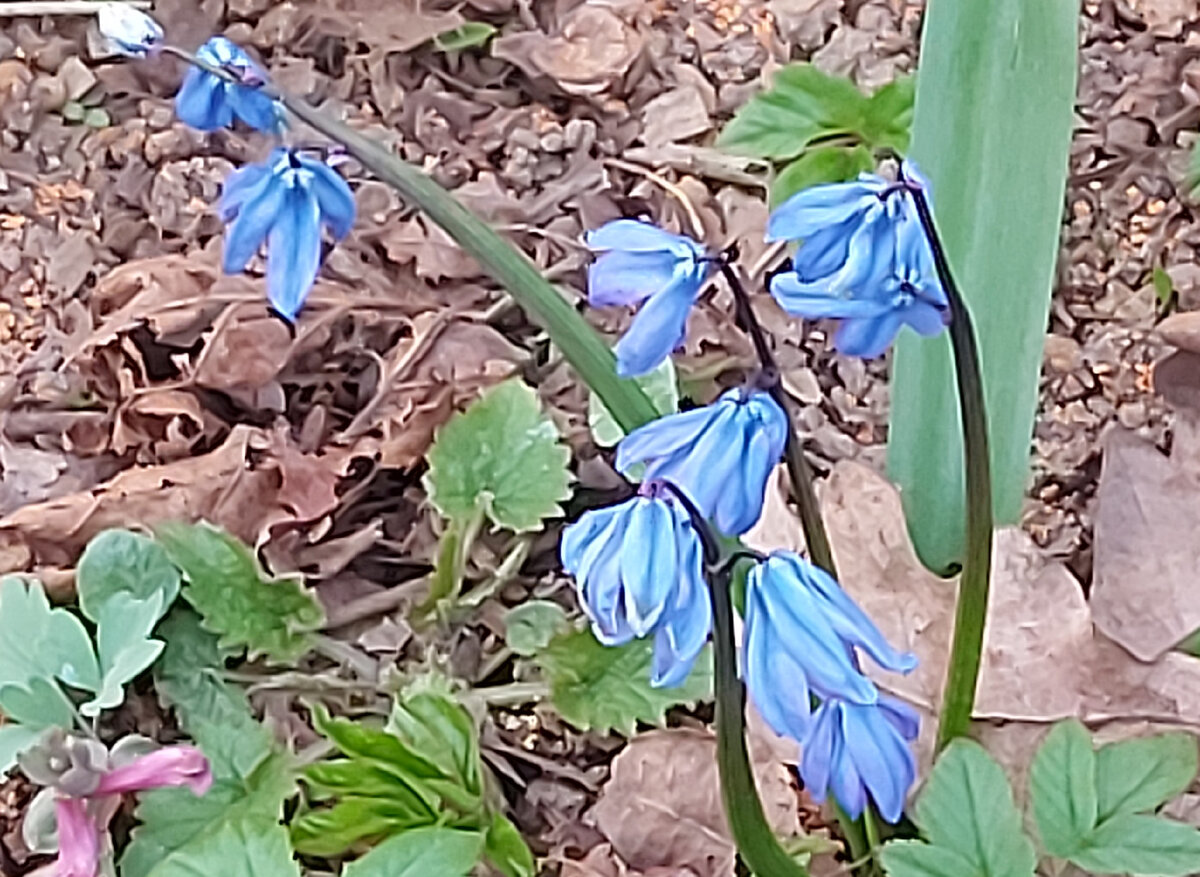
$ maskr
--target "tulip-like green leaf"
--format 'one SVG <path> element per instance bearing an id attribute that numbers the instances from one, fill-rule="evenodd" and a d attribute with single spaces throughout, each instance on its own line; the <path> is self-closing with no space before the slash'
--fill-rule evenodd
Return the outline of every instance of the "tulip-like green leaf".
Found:
<path id="1" fill-rule="evenodd" d="M 997 524 L 1017 523 L 1029 470 L 1029 446 L 1036 409 L 1041 358 L 1057 253 L 1076 85 L 1079 0 L 930 0 L 927 7 L 919 69 L 911 156 L 931 182 L 935 216 L 953 270 L 970 309 L 980 345 L 990 428 L 994 507 Z M 927 341 L 903 332 L 898 341 L 893 371 L 889 471 L 900 486 L 911 535 L 923 563 L 938 572 L 963 561 L 965 511 L 962 436 L 949 341 L 945 336 Z"/>

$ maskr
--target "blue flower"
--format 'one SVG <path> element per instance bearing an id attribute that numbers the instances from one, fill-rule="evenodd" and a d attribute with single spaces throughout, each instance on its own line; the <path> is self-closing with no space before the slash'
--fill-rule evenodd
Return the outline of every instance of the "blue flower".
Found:
<path id="1" fill-rule="evenodd" d="M 156 53 L 163 45 L 164 33 L 160 25 L 147 15 L 127 3 L 107 2 L 99 5 L 96 13 L 99 32 L 113 52 L 136 58 L 144 58 Z"/>
<path id="2" fill-rule="evenodd" d="M 901 183 L 891 183 L 872 175 L 863 175 L 855 182 L 815 186 L 797 193 L 771 216 L 768 228 L 769 239 L 802 239 L 790 272 L 781 273 L 771 280 L 771 293 L 786 312 L 810 319 L 833 318 L 842 320 L 834 344 L 843 353 L 869 358 L 883 354 L 903 324 L 928 337 L 942 332 L 948 319 L 948 301 L 937 274 L 930 244 L 921 225 L 912 192 L 914 187 L 927 187 L 913 166 L 904 164 Z"/>
<path id="3" fill-rule="evenodd" d="M 839 804 L 854 819 L 864 812 L 869 794 L 885 821 L 897 823 L 903 812 L 906 796 L 916 777 L 915 759 L 909 744 L 917 738 L 920 719 L 910 707 L 892 698 L 881 697 L 875 704 L 855 704 L 836 699 L 827 700 L 816 710 L 810 733 L 803 741 L 800 771 L 806 787 L 816 801 L 824 802 L 830 788 Z"/>
<path id="4" fill-rule="evenodd" d="M 350 233 L 355 214 L 354 195 L 345 181 L 327 165 L 283 147 L 273 151 L 266 163 L 239 168 L 227 179 L 218 209 L 223 222 L 232 223 L 227 234 L 223 263 L 226 273 L 240 273 L 266 240 L 268 297 L 276 312 L 293 321 L 315 279 L 321 256 L 321 226 L 326 225 L 337 240 Z"/>
<path id="5" fill-rule="evenodd" d="M 712 268 L 703 247 L 688 237 L 669 233 L 645 222 L 624 219 L 613 221 L 586 235 L 587 246 L 602 252 L 589 268 L 588 279 L 589 302 L 595 306 L 645 303 L 616 347 L 619 374 L 624 377 L 639 376 L 651 371 L 671 354 L 684 340 L 688 314 Z"/>
<path id="6" fill-rule="evenodd" d="M 223 36 L 210 38 L 196 53 L 200 59 L 237 77 L 245 84 L 236 84 L 198 67 L 190 68 L 176 97 L 176 114 L 183 122 L 199 130 L 210 131 L 231 126 L 235 117 L 258 130 L 276 131 L 283 119 L 278 104 L 258 87 L 267 81 L 267 73 L 239 47 Z"/>
<path id="7" fill-rule="evenodd" d="M 655 640 L 651 683 L 661 688 L 682 684 L 708 637 L 711 624 L 711 606 L 703 572 L 702 546 L 685 510 L 659 485 L 648 484 L 638 496 L 615 506 L 588 511 L 563 533 L 560 549 L 564 570 L 575 577 L 581 602 L 599 642 L 616 646 L 654 633 Z"/>
<path id="8" fill-rule="evenodd" d="M 875 704 L 880 697 L 876 686 L 861 672 L 855 650 L 859 648 L 885 669 L 906 674 L 917 665 L 914 655 L 895 652 L 869 618 L 830 575 L 794 553 L 779 550 L 751 569 L 747 578 L 745 604 L 745 635 L 743 647 L 743 676 L 751 697 L 768 724 L 779 734 L 800 741 L 808 734 L 811 720 L 810 694 L 861 704 Z"/>
<path id="9" fill-rule="evenodd" d="M 739 535 L 755 524 L 761 513 L 767 479 L 782 455 L 788 431 L 787 415 L 767 392 L 736 389 L 726 392 L 712 405 L 658 419 L 630 433 L 619 445 L 615 466 L 625 474 L 640 461 L 646 463 L 645 478 L 667 480 L 682 488 L 705 516 L 715 521 L 718 528 L 728 535 Z"/>

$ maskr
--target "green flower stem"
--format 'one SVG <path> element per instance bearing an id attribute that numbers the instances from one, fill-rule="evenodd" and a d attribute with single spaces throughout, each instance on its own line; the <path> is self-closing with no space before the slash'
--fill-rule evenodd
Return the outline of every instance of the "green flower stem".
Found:
<path id="1" fill-rule="evenodd" d="M 754 313 L 746 290 L 729 261 L 723 258 L 720 263 L 721 271 L 734 296 L 738 320 L 742 327 L 750 336 L 768 383 L 768 393 L 787 415 L 788 433 L 785 448 L 785 460 L 800 514 L 801 524 L 810 557 L 814 563 L 836 578 L 836 569 L 814 488 L 814 478 L 803 452 L 803 443 L 796 431 L 791 411 L 791 403 L 782 387 L 779 370 L 762 329 Z"/>
<path id="2" fill-rule="evenodd" d="M 785 852 L 766 820 L 751 768 L 745 736 L 745 689 L 737 671 L 729 574 L 725 573 L 709 578 L 714 616 L 714 654 L 717 749 L 717 756 L 724 809 L 732 836 L 742 859 L 756 877 L 807 877 L 807 872 Z"/>
<path id="3" fill-rule="evenodd" d="M 922 223 L 931 245 L 939 278 L 947 295 L 950 311 L 949 331 L 953 350 L 964 438 L 966 504 L 966 554 L 960 580 L 953 640 L 937 738 L 939 752 L 954 738 L 966 735 L 969 729 L 981 662 L 990 583 L 993 525 L 990 466 L 986 408 L 976 336 L 969 312 L 955 282 L 926 197 L 918 186 L 911 190 Z"/>

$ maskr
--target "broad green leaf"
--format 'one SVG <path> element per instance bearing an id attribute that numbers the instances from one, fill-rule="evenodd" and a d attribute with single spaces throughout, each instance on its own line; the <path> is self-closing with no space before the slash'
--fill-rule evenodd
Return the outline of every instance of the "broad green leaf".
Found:
<path id="1" fill-rule="evenodd" d="M 273 826 L 279 823 L 283 802 L 295 792 L 291 769 L 283 755 L 273 755 L 264 761 L 247 777 L 218 779 L 204 796 L 198 796 L 184 788 L 169 788 L 142 794 L 135 814 L 142 824 L 133 830 L 131 841 L 120 860 L 121 877 L 165 877 L 185 874 L 226 876 L 229 872 L 222 869 L 194 870 L 196 861 L 204 861 L 233 836 L 252 829 L 258 833 L 273 833 Z M 274 840 L 271 849 L 278 851 L 280 842 Z"/>
<path id="2" fill-rule="evenodd" d="M 478 860 L 483 841 L 481 833 L 442 827 L 428 827 L 410 830 L 391 838 L 345 868 L 343 877 L 466 877 Z"/>
<path id="3" fill-rule="evenodd" d="M 9 576 L 0 578 L 0 710 L 18 722 L 40 730 L 55 724 L 70 724 L 71 711 L 57 679 L 75 688 L 94 691 L 101 686 L 101 675 L 90 637 L 79 618 L 64 609 L 52 609 L 40 582 Z"/>
<path id="4" fill-rule="evenodd" d="M 517 655 L 529 657 L 546 648 L 555 637 L 570 630 L 565 610 L 556 602 L 545 600 L 531 600 L 509 610 L 504 617 L 506 645 Z"/>
<path id="5" fill-rule="evenodd" d="M 679 393 L 676 372 L 672 358 L 668 358 L 649 373 L 634 380 L 664 415 L 678 411 Z M 588 424 L 594 441 L 600 447 L 613 447 L 627 434 L 593 391 L 588 399 Z"/>
<path id="6" fill-rule="evenodd" d="M 1032 877 L 1037 862 L 1033 844 L 1023 832 L 1021 814 L 1014 805 L 1011 791 L 1002 769 L 978 743 L 958 738 L 946 748 L 936 763 L 916 805 L 915 821 L 928 845 L 910 841 L 892 841 L 883 848 L 883 864 L 892 877 L 1003 877 Z"/>
<path id="7" fill-rule="evenodd" d="M 564 719 L 581 730 L 594 730 L 604 734 L 614 729 L 628 736 L 633 734 L 638 722 L 663 725 L 667 708 L 711 698 L 712 689 L 712 658 L 707 649 L 701 654 L 690 676 L 678 688 L 655 688 L 651 686 L 652 644 L 649 640 L 634 641 L 622 646 L 605 646 L 598 642 L 589 629 L 559 636 L 535 657 L 551 685 L 551 701 Z"/>
<path id="8" fill-rule="evenodd" d="M 1017 523 L 1029 474 L 1030 442 L 1037 404 L 1043 344 L 1059 240 L 1077 77 L 1078 0 L 930 0 L 926 9 L 918 77 L 911 157 L 931 182 L 935 217 L 953 270 L 971 312 L 980 346 L 990 429 L 994 508 L 997 525 Z M 905 330 L 898 339 L 893 369 L 888 471 L 899 485 L 910 532 L 922 562 L 940 573 L 963 561 L 965 515 L 962 439 L 949 338 L 922 339 Z"/>
<path id="9" fill-rule="evenodd" d="M 916 79 L 911 76 L 902 76 L 877 90 L 867 102 L 863 123 L 860 133 L 865 142 L 877 149 L 889 148 L 901 154 L 907 153 L 909 149 L 914 110 Z"/>
<path id="10" fill-rule="evenodd" d="M 1196 873 L 1200 863 L 1200 831 L 1189 825 L 1152 816 L 1122 813 L 1107 820 L 1095 830 L 1081 849 L 1071 856 L 1071 861 L 1088 872 L 1101 875 L 1111 874 L 1152 875 L 1156 877 L 1180 877 Z"/>
<path id="11" fill-rule="evenodd" d="M 1175 292 L 1172 278 L 1168 272 L 1159 265 L 1155 265 L 1152 271 L 1152 282 L 1160 309 L 1165 309 L 1170 305 Z"/>
<path id="12" fill-rule="evenodd" d="M 515 825 L 507 817 L 497 813 L 485 836 L 484 851 L 485 858 L 507 877 L 532 877 L 536 872 L 536 866 L 532 853 Z"/>
<path id="13" fill-rule="evenodd" d="M 17 756 L 36 743 L 42 734 L 42 730 L 23 725 L 10 723 L 0 726 L 0 775 L 6 773 L 16 764 Z"/>
<path id="14" fill-rule="evenodd" d="M 1098 819 L 1102 822 L 1117 814 L 1136 813 L 1156 808 L 1185 791 L 1197 773 L 1198 765 L 1196 740 L 1190 733 L 1177 732 L 1107 744 L 1097 752 Z"/>
<path id="15" fill-rule="evenodd" d="M 431 501 L 442 515 L 452 520 L 467 521 L 481 508 L 496 525 L 518 532 L 540 529 L 542 519 L 561 513 L 558 503 L 569 497 L 569 450 L 560 442 L 557 427 L 542 411 L 536 392 L 518 380 L 509 380 L 494 387 L 440 428 L 428 456 L 429 470 L 423 480 Z"/>
<path id="16" fill-rule="evenodd" d="M 483 45 L 497 32 L 497 28 L 489 23 L 477 21 L 468 21 L 458 27 L 440 34 L 434 38 L 434 44 L 439 50 L 447 52 L 459 51 Z"/>
<path id="17" fill-rule="evenodd" d="M 1055 725 L 1040 746 L 1033 760 L 1030 777 L 1033 810 L 1043 846 L 1051 855 L 1061 858 L 1069 858 L 1087 838 L 1097 824 L 1097 761 L 1090 734 L 1079 721 L 1069 720 Z"/>
<path id="18" fill-rule="evenodd" d="M 169 608 L 178 594 L 181 581 L 179 569 L 172 563 L 163 547 L 152 539 L 127 530 L 112 529 L 101 532 L 90 541 L 79 560 L 76 576 L 80 612 L 92 622 L 98 622 L 105 603 L 115 595 L 125 593 L 137 600 L 145 600 L 160 593 L 163 612 Z"/>
<path id="19" fill-rule="evenodd" d="M 862 144 L 855 146 L 821 146 L 808 150 L 799 158 L 786 165 L 774 179 L 771 186 L 771 203 L 777 206 L 798 192 L 813 185 L 851 180 L 874 166 L 874 160 L 870 149 Z"/>
<path id="20" fill-rule="evenodd" d="M 777 71 L 768 90 L 752 98 L 723 129 L 716 144 L 731 152 L 769 159 L 787 159 L 797 157 L 815 140 L 861 130 L 869 101 L 848 78 L 827 75 L 808 63 L 790 64 Z"/>
<path id="21" fill-rule="evenodd" d="M 393 798 L 381 797 L 344 797 L 333 806 L 307 810 L 291 821 L 291 838 L 298 852 L 306 855 L 327 857 L 338 856 L 362 842 L 369 842 L 407 831 L 436 824 L 436 816 L 418 814 Z"/>
<path id="22" fill-rule="evenodd" d="M 159 626 L 158 631 L 167 644 L 162 656 L 154 669 L 155 689 L 159 696 L 175 710 L 180 724 L 209 759 L 217 778 L 247 777 L 274 749 L 272 734 L 254 717 L 244 691 L 223 681 L 224 661 L 215 635 L 203 629 L 198 614 L 183 605 L 177 605 Z"/>
<path id="23" fill-rule="evenodd" d="M 101 682 L 92 700 L 81 705 L 80 712 L 87 717 L 97 717 L 102 710 L 117 707 L 124 701 L 124 686 L 152 664 L 165 647 L 162 641 L 150 637 L 163 612 L 164 592 L 154 592 L 144 599 L 137 599 L 129 590 L 114 591 L 108 599 L 100 603 L 97 619 L 97 643 Z"/>
<path id="24" fill-rule="evenodd" d="M 917 840 L 893 840 L 885 844 L 881 852 L 881 860 L 888 877 L 977 877 L 985 873 L 976 868 L 973 863 L 952 850 L 934 846 Z"/>
<path id="25" fill-rule="evenodd" d="M 224 822 L 211 833 L 172 853 L 147 873 L 147 877 L 255 877 L 300 877 L 300 870 L 291 850 L 286 830 L 277 820 L 264 817 L 250 817 Z M 128 877 L 127 867 L 123 865 L 121 877 Z"/>
<path id="26" fill-rule="evenodd" d="M 320 627 L 324 619 L 323 611 L 313 595 L 296 579 L 267 579 L 250 549 L 228 533 L 207 524 L 167 523 L 158 528 L 156 534 L 173 562 L 181 568 L 188 583 L 182 595 L 200 614 L 205 628 L 219 635 L 221 648 L 247 648 L 251 658 L 262 655 L 277 663 L 290 663 L 310 649 L 310 633 Z"/>

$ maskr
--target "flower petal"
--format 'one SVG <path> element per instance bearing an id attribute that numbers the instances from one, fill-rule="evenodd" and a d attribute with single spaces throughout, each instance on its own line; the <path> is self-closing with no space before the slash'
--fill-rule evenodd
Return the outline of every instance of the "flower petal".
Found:
<path id="1" fill-rule="evenodd" d="M 621 440 L 618 445 L 615 463 L 617 469 L 625 475 L 634 465 L 656 458 L 666 457 L 676 453 L 687 453 L 695 443 L 701 433 L 706 430 L 722 409 L 721 402 L 662 417 L 636 429 Z"/>
<path id="2" fill-rule="evenodd" d="M 252 176 L 248 167 L 243 175 L 232 178 L 228 187 L 229 201 L 222 200 L 222 211 L 236 209 L 236 215 L 226 234 L 223 269 L 228 274 L 241 273 L 255 254 L 285 209 L 290 189 L 280 177 L 269 170 Z"/>
<path id="3" fill-rule="evenodd" d="M 604 253 L 591 263 L 588 269 L 588 302 L 593 306 L 629 305 L 639 303 L 666 290 L 676 281 L 680 260 L 671 253 L 663 251 L 629 252 L 615 250 Z"/>
<path id="4" fill-rule="evenodd" d="M 703 248 L 689 238 L 666 231 L 648 222 L 629 219 L 618 219 L 607 223 L 599 228 L 585 233 L 585 245 L 594 250 L 617 250 L 629 252 L 649 252 L 658 251 L 703 254 Z"/>
<path id="5" fill-rule="evenodd" d="M 198 796 L 205 794 L 212 784 L 212 776 L 208 760 L 199 749 L 184 744 L 162 748 L 139 758 L 124 766 L 113 769 L 105 774 L 94 794 L 98 796 L 146 790 L 165 787 L 185 786 Z"/>
<path id="6" fill-rule="evenodd" d="M 834 342 L 836 349 L 843 354 L 869 359 L 883 355 L 892 343 L 901 325 L 901 317 L 894 311 L 889 311 L 877 317 L 865 319 L 848 319 L 842 323 L 835 335 Z"/>
<path id="7" fill-rule="evenodd" d="M 320 223 L 320 209 L 314 195 L 298 186 L 286 190 L 287 198 L 268 234 L 268 266 L 267 275 L 268 297 L 276 311 L 289 320 L 294 320 L 315 281 L 321 254 Z"/>
<path id="8" fill-rule="evenodd" d="M 320 207 L 321 220 L 328 225 L 334 237 L 339 240 L 345 237 L 353 227 L 356 213 L 356 206 L 353 192 L 343 177 L 325 163 L 302 157 L 300 161 L 303 168 L 311 171 L 312 177 L 310 185 Z"/>
<path id="9" fill-rule="evenodd" d="M 804 240 L 825 228 L 845 223 L 879 202 L 879 195 L 889 186 L 888 182 L 878 177 L 866 175 L 855 181 L 817 185 L 801 190 L 773 211 L 768 220 L 767 240 Z"/>
<path id="10" fill-rule="evenodd" d="M 55 810 L 59 850 L 55 873 L 56 877 L 95 877 L 99 868 L 100 845 L 99 831 L 87 810 L 86 799 L 63 797 L 56 801 Z"/>
<path id="11" fill-rule="evenodd" d="M 213 76 L 193 66 L 188 71 L 175 100 L 175 109 L 177 117 L 187 125 L 202 131 L 209 131 L 228 126 L 232 123 L 233 115 L 232 109 L 225 100 L 225 84 Z"/>
<path id="12" fill-rule="evenodd" d="M 227 97 L 228 103 L 235 115 L 249 126 L 259 131 L 270 132 L 277 131 L 281 126 L 284 118 L 279 103 L 257 88 L 246 86 L 231 86 Z"/>
<path id="13" fill-rule="evenodd" d="M 878 298 L 855 298 L 843 292 L 835 291 L 831 282 L 827 279 L 804 283 L 794 271 L 774 275 L 771 282 L 770 292 L 782 309 L 791 315 L 813 320 L 820 319 L 875 318 L 887 312 L 891 307 L 886 301 Z"/>
<path id="14" fill-rule="evenodd" d="M 615 347 L 618 362 L 617 373 L 626 378 L 639 376 L 653 370 L 681 344 L 685 336 L 687 319 L 700 287 L 685 274 L 681 278 L 678 273 L 672 285 L 652 297 L 639 311 L 629 329 Z"/>
<path id="15" fill-rule="evenodd" d="M 678 568 L 674 520 L 669 506 L 664 502 L 645 501 L 634 506 L 621 550 L 621 578 L 626 600 L 626 612 L 636 636 L 645 636 L 652 631 L 668 608 L 668 601 L 677 584 Z"/>

